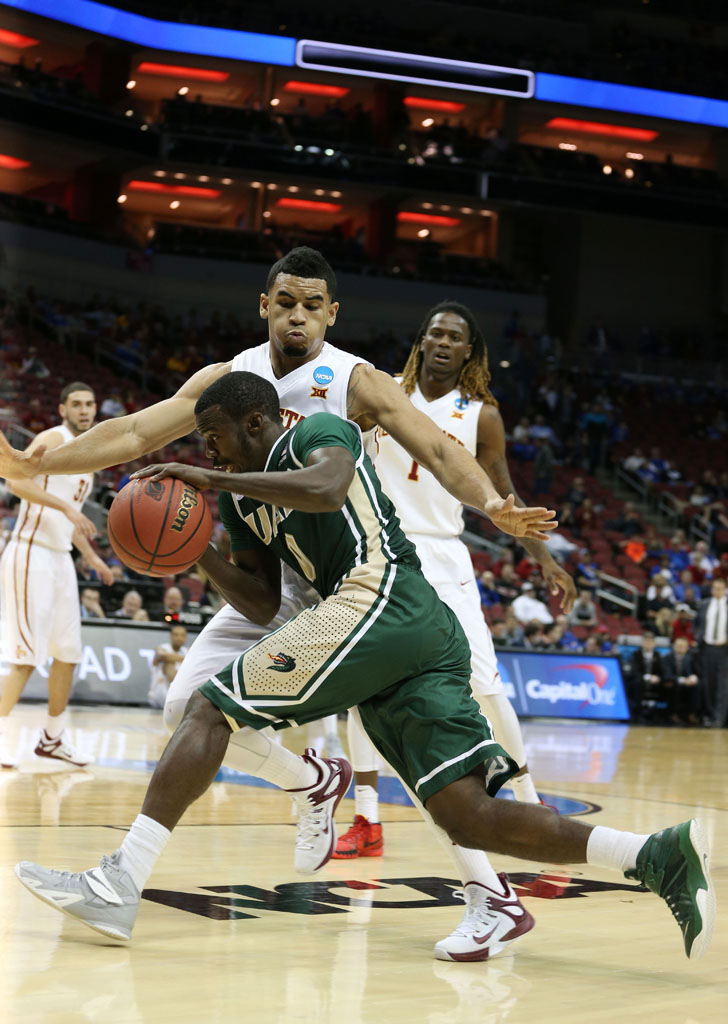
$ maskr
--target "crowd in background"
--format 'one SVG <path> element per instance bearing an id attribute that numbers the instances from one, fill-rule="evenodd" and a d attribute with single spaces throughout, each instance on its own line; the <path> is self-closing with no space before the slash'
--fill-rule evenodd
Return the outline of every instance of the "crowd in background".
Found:
<path id="1" fill-rule="evenodd" d="M 714 581 L 728 579 L 728 472 L 720 468 L 728 426 L 724 394 L 715 386 L 694 387 L 658 380 L 627 380 L 596 372 L 589 377 L 571 372 L 558 342 L 545 331 L 529 333 L 515 311 L 503 326 L 502 351 L 511 366 L 497 369 L 492 385 L 508 430 L 511 473 L 521 495 L 557 508 L 561 530 L 548 544 L 578 582 L 579 597 L 571 614 L 565 617 L 546 588 L 537 563 L 513 542 L 495 536 L 484 520 L 469 512 L 466 522 L 485 615 L 497 645 L 597 654 L 618 653 L 626 637 L 655 636 L 659 644 L 695 650 L 694 620 Z M 133 308 L 97 294 L 82 304 L 41 295 L 29 288 L 24 294 L 0 295 L 0 422 L 23 427 L 26 438 L 56 423 L 58 380 L 85 375 L 97 389 L 100 419 L 131 413 L 175 390 L 196 369 L 261 341 L 260 323 L 221 311 L 205 315 L 191 307 L 184 315 L 142 303 Z M 195 573 L 161 582 L 135 575 L 116 560 L 103 536 L 96 543 L 113 568 L 115 585 L 104 589 L 81 557 L 77 562 L 83 616 L 202 625 L 220 604 L 219 596 Z M 412 339 L 385 332 L 349 346 L 393 373 L 402 367 Z M 106 507 L 140 462 L 98 473 L 95 498 Z M 205 463 L 202 444 L 192 435 L 143 461 L 174 460 Z M 655 520 L 654 507 L 638 499 L 669 493 L 674 514 L 669 530 Z M 613 482 L 604 482 L 619 466 L 623 471 L 623 485 L 635 484 L 634 499 L 616 496 Z M 700 709 L 666 710 L 669 719 L 701 722 Z M 14 522 L 14 500 L 8 494 L 2 509 L 4 538 Z M 635 604 L 620 603 L 619 581 L 631 582 Z M 584 341 L 599 354 L 601 328 L 597 325 Z M 663 444 L 636 449 L 634 441 L 658 436 Z M 647 697 L 633 684 L 636 715 Z M 680 459 L 687 442 L 698 446 L 690 461 Z M 215 540 L 225 550 L 226 536 L 218 525 Z M 625 664 L 627 679 L 637 679 L 629 659 Z"/>

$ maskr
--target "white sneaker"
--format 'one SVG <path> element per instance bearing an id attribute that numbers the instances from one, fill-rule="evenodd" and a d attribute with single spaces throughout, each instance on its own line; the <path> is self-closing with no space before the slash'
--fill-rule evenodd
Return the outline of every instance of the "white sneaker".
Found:
<path id="1" fill-rule="evenodd" d="M 294 797 L 298 806 L 298 818 L 294 862 L 296 871 L 303 874 L 315 873 L 329 861 L 335 849 L 337 837 L 333 816 L 351 781 L 353 771 L 351 765 L 344 758 L 330 759 L 317 757 L 313 748 L 307 748 L 302 758 L 316 768 L 319 774 L 316 783 L 306 789 L 288 790 Z"/>
<path id="2" fill-rule="evenodd" d="M 36 756 L 60 760 L 79 767 L 84 767 L 94 762 L 95 758 L 90 755 L 83 754 L 64 739 L 65 731 L 60 734 L 56 739 L 51 739 L 47 734 L 45 729 L 41 729 L 40 737 L 34 752 Z"/>
<path id="3" fill-rule="evenodd" d="M 498 877 L 503 889 L 501 893 L 477 882 L 466 883 L 463 890 L 456 890 L 456 895 L 464 899 L 467 907 L 462 921 L 452 933 L 434 946 L 435 959 L 464 962 L 484 961 L 502 952 L 511 942 L 530 931 L 536 922 L 520 901 L 512 889 L 505 873 L 500 873 Z"/>

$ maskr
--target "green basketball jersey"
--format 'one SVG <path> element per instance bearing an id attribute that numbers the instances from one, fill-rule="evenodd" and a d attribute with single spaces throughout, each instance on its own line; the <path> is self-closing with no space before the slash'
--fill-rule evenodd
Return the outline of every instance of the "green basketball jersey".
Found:
<path id="1" fill-rule="evenodd" d="M 317 413 L 302 420 L 282 435 L 271 449 L 264 471 L 275 472 L 301 469 L 312 452 L 325 447 L 343 447 L 354 456 L 356 467 L 344 506 L 336 512 L 310 513 L 282 508 L 240 495 L 221 491 L 219 499 L 220 519 L 230 535 L 232 551 L 249 550 L 262 545 L 270 548 L 297 573 L 305 578 L 323 598 L 328 597 L 355 566 L 369 566 L 372 572 L 371 585 L 376 589 L 389 563 L 403 564 L 415 568 L 420 566 L 414 547 L 402 532 L 393 504 L 383 491 L 370 460 L 364 450 L 361 432 L 356 424 L 328 413 Z"/>

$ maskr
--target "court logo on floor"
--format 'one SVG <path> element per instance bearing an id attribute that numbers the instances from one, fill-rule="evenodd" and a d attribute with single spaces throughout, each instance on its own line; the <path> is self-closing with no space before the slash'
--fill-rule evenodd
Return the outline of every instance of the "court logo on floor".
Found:
<path id="1" fill-rule="evenodd" d="M 462 907 L 462 900 L 453 895 L 462 885 L 457 880 L 426 876 L 418 877 L 384 878 L 377 880 L 338 880 L 284 883 L 269 890 L 250 885 L 204 885 L 197 887 L 204 892 L 186 892 L 157 889 L 144 889 L 143 898 L 158 904 L 213 920 L 225 921 L 265 917 L 270 912 L 303 915 L 326 915 L 347 913 L 360 908 L 411 910 L 438 907 Z M 537 874 L 526 872 L 516 872 L 509 875 L 510 881 L 519 898 L 529 897 L 552 900 L 585 897 L 596 893 L 611 892 L 643 893 L 648 891 L 642 886 L 597 881 L 576 875 Z"/>

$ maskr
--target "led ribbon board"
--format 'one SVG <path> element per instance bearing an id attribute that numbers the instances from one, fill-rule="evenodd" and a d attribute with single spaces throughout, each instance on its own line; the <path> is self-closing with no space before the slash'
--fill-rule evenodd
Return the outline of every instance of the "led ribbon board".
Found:
<path id="1" fill-rule="evenodd" d="M 287 37 L 162 21 L 121 10 L 90 0 L 3 0 L 6 6 L 42 16 L 87 30 L 146 47 L 190 54 L 290 66 L 294 63 L 295 39 Z"/>
<path id="2" fill-rule="evenodd" d="M 298 67 L 363 77 L 437 86 L 482 93 L 492 93 L 530 99 L 534 93 L 534 73 L 530 71 L 391 51 L 315 41 L 303 39 L 296 43 L 295 62 Z"/>

